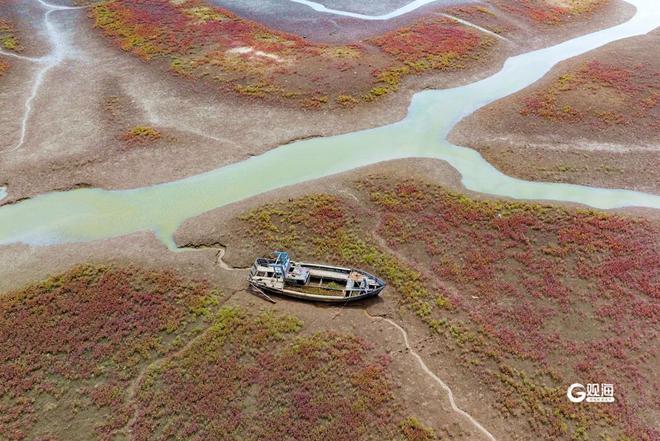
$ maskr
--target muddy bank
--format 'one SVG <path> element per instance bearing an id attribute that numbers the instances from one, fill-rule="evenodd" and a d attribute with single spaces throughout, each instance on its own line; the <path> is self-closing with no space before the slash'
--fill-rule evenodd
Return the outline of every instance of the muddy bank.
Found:
<path id="1" fill-rule="evenodd" d="M 460 440 L 488 439 L 465 415 L 454 410 L 448 400 L 447 392 L 422 367 L 406 346 L 400 329 L 379 317 L 387 317 L 404 326 L 409 334 L 409 345 L 416 351 L 425 348 L 426 334 L 413 329 L 405 322 L 391 296 L 385 295 L 381 298 L 365 303 L 337 308 L 281 299 L 274 305 L 245 290 L 247 270 L 241 269 L 254 259 L 249 247 L 240 247 L 235 236 L 227 237 L 228 248 L 221 263 L 218 258 L 223 252 L 222 235 L 202 233 L 203 238 L 182 239 L 182 245 L 189 248 L 178 253 L 169 252 L 152 234 L 140 233 L 134 235 L 98 242 L 36 248 L 17 245 L 0 247 L 0 258 L 8 263 L 0 268 L 0 292 L 17 289 L 24 285 L 64 271 L 75 265 L 88 262 L 121 265 L 133 264 L 149 270 L 173 270 L 189 277 L 208 280 L 226 293 L 235 293 L 225 305 L 245 308 L 249 310 L 268 309 L 297 316 L 305 322 L 304 334 L 326 331 L 338 331 L 359 336 L 374 345 L 375 350 L 392 358 L 391 370 L 396 381 L 396 397 L 404 403 L 405 409 L 444 437 Z M 472 385 L 460 378 L 447 365 L 440 371 L 434 363 L 433 373 L 448 383 L 457 406 L 493 433 L 500 429 L 490 420 L 483 421 L 489 410 L 477 404 L 483 395 L 474 390 Z M 343 176 L 342 180 L 334 179 L 297 187 L 286 192 L 292 197 L 299 196 L 311 191 L 334 191 L 343 196 L 352 197 L 343 181 L 348 176 Z M 222 218 L 235 221 L 237 216 L 250 206 L 259 205 L 273 199 L 270 193 L 231 207 L 222 213 Z M 426 173 L 441 177 L 449 185 L 458 185 L 457 176 L 448 168 L 435 163 L 425 168 Z M 420 167 L 411 160 L 404 164 L 384 166 L 391 173 L 407 173 Z M 208 220 L 218 223 L 217 213 Z M 213 237 L 212 241 L 205 241 L 206 237 Z"/>
<path id="2" fill-rule="evenodd" d="M 603 187 L 632 189 L 656 194 L 660 192 L 660 176 L 656 165 L 660 159 L 660 109 L 656 102 L 660 87 L 657 79 L 660 65 L 654 53 L 660 42 L 660 34 L 657 30 L 645 36 L 631 38 L 611 44 L 579 57 L 565 61 L 557 66 L 538 83 L 520 92 L 481 109 L 458 124 L 450 135 L 450 140 L 456 144 L 475 148 L 491 163 L 506 174 L 528 180 L 555 181 Z"/>
<path id="3" fill-rule="evenodd" d="M 625 261 L 634 266 L 627 269 L 645 281 L 649 263 L 655 258 L 654 243 L 658 226 L 657 214 L 638 219 L 639 211 L 619 218 L 606 213 L 552 206 L 469 197 L 444 191 L 455 186 L 450 171 L 440 172 L 443 166 L 411 160 L 378 165 L 313 183 L 302 191 L 285 189 L 228 207 L 235 212 L 216 210 L 186 222 L 176 235 L 177 244 L 193 246 L 226 245 L 225 262 L 238 266 L 248 265 L 256 255 L 265 255 L 274 249 L 287 249 L 302 260 L 318 260 L 363 266 L 391 282 L 384 300 L 396 302 L 407 329 L 424 337 L 425 361 L 456 389 L 468 384 L 481 384 L 473 393 L 465 391 L 468 408 L 477 409 L 483 423 L 503 439 L 526 439 L 532 426 L 535 439 L 571 439 L 560 431 L 567 382 L 586 368 L 579 357 L 562 352 L 561 345 L 600 345 L 620 334 L 601 318 L 618 301 L 595 293 L 611 290 L 627 293 L 644 304 L 650 291 L 646 283 L 627 285 L 620 276 L 600 270 Z M 608 434 L 631 428 L 641 434 L 654 418 L 653 410 L 634 416 L 637 394 L 620 399 L 623 407 L 616 410 L 617 423 L 603 423 Z M 500 334 L 510 354 L 500 358 L 487 350 L 484 360 L 478 355 L 485 344 L 477 335 Z M 624 354 L 634 372 L 649 376 L 649 363 L 637 358 L 642 353 L 632 348 Z M 618 321 L 628 333 L 639 329 L 639 317 L 623 308 Z M 447 322 L 453 323 L 449 332 L 458 342 L 463 359 L 452 350 L 451 339 L 435 339 L 429 328 L 442 335 Z M 521 400 L 502 400 L 521 377 L 530 382 L 516 390 L 526 392 Z M 623 365 L 604 361 L 611 372 L 619 372 Z M 617 374 L 620 384 L 631 385 L 631 377 Z M 528 411 L 539 406 L 553 410 L 549 413 Z M 458 326 L 467 310 L 471 318 Z M 592 422 L 594 439 L 600 425 Z M 612 241 L 595 252 L 593 246 Z M 480 406 L 485 402 L 494 403 L 488 410 Z M 551 274 L 564 274 L 560 281 Z M 473 368 L 479 379 L 470 376 Z M 500 425 L 505 414 L 506 428 Z M 548 395 L 538 393 L 545 387 Z"/>
<path id="4" fill-rule="evenodd" d="M 65 271 L 78 264 L 86 263 L 121 265 L 136 265 L 141 269 L 157 271 L 172 270 L 189 278 L 208 280 L 212 287 L 219 288 L 223 296 L 223 306 L 243 308 L 248 311 L 273 311 L 297 317 L 305 323 L 301 335 L 311 336 L 318 332 L 339 333 L 363 338 L 375 352 L 391 359 L 388 369 L 395 381 L 394 398 L 402 407 L 398 410 L 414 416 L 442 436 L 464 441 L 480 439 L 480 431 L 464 416 L 453 409 L 446 393 L 429 374 L 422 369 L 418 361 L 407 349 L 400 330 L 379 318 L 371 318 L 365 312 L 376 316 L 385 315 L 399 321 L 399 317 L 393 305 L 385 298 L 358 305 L 337 308 L 279 299 L 274 305 L 246 291 L 246 270 L 226 270 L 217 265 L 215 249 L 204 249 L 175 253 L 169 252 L 149 234 L 137 234 L 132 236 L 87 244 L 34 248 L 18 246 L 0 247 L 0 256 L 10 264 L 0 267 L 0 292 L 5 292 Z M 90 412 L 85 423 L 91 427 L 104 421 L 105 414 Z M 58 424 L 47 426 L 37 425 L 39 430 L 55 432 L 68 429 Z M 454 398 L 459 406 L 465 406 L 462 389 L 453 389 Z M 410 346 L 419 348 L 421 336 L 410 333 Z M 53 406 L 36 415 L 44 417 L 51 414 Z M 477 421 L 482 417 L 475 415 Z"/>

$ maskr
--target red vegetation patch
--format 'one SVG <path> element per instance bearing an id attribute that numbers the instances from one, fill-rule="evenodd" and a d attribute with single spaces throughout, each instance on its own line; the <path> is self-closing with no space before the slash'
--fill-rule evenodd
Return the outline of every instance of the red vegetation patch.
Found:
<path id="1" fill-rule="evenodd" d="M 400 411 L 392 392 L 392 383 L 387 369 L 388 359 L 374 356 L 369 346 L 354 337 L 327 333 L 295 337 L 302 323 L 293 317 L 263 313 L 252 315 L 236 309 L 223 309 L 216 323 L 187 350 L 149 372 L 137 393 L 138 415 L 131 429 L 135 439 L 170 439 L 223 439 L 229 434 L 236 439 L 331 439 L 335 440 L 376 439 L 401 439 L 398 415 Z"/>
<path id="2" fill-rule="evenodd" d="M 439 336 L 438 346 L 454 348 L 450 353 L 473 376 L 480 379 L 481 387 L 492 392 L 496 406 L 506 418 L 526 418 L 536 439 L 566 439 L 618 434 L 649 441 L 657 438 L 652 415 L 645 411 L 647 402 L 656 402 L 658 386 L 653 377 L 653 361 L 657 355 L 657 325 L 660 318 L 659 225 L 647 221 L 582 210 L 570 210 L 523 203 L 474 200 L 418 181 L 372 177 L 357 184 L 370 204 L 353 207 L 337 197 L 318 195 L 266 206 L 248 213 L 242 219 L 249 224 L 250 238 L 263 238 L 264 248 L 286 247 L 302 258 L 312 257 L 344 264 L 364 266 L 385 278 L 396 292 L 400 303 L 411 310 Z M 606 406 L 575 406 L 565 398 L 566 387 L 575 381 L 615 383 L 617 403 Z M 371 226 L 362 225 L 361 218 L 380 218 L 375 238 L 370 238 Z M 375 244 L 385 242 L 386 248 Z"/>
<path id="3" fill-rule="evenodd" d="M 90 13 L 96 25 L 125 51 L 129 51 L 147 61 L 154 59 L 165 61 L 173 72 L 187 78 L 202 80 L 222 90 L 253 98 L 290 102 L 308 108 L 319 108 L 331 105 L 350 107 L 361 101 L 369 101 L 397 90 L 402 77 L 429 69 L 458 69 L 477 58 L 478 52 L 490 46 L 491 40 L 482 37 L 475 31 L 444 19 L 423 21 L 403 31 L 389 34 L 360 45 L 332 46 L 310 43 L 297 36 L 273 30 L 255 22 L 237 16 L 229 11 L 211 6 L 200 0 L 189 0 L 175 3 L 165 0 L 120 0 L 95 6 Z"/>
<path id="4" fill-rule="evenodd" d="M 482 41 L 480 34 L 476 31 L 459 25 L 445 18 L 425 19 L 408 28 L 401 29 L 371 40 L 372 42 L 399 61 L 410 63 L 428 62 L 433 66 L 437 63 L 447 63 L 463 58 L 478 48 Z"/>
<path id="5" fill-rule="evenodd" d="M 493 343 L 463 341 L 467 347 L 485 345 L 479 349 L 472 348 L 479 363 L 491 364 L 495 353 L 501 370 L 506 360 L 525 360 L 534 364 L 539 379 L 545 375 L 563 380 L 555 383 L 560 389 L 541 400 L 545 401 L 552 397 L 554 414 L 544 411 L 535 414 L 552 436 L 561 434 L 562 417 L 569 417 L 575 411 L 563 400 L 562 389 L 575 378 L 608 380 L 617 383 L 619 397 L 616 405 L 603 409 L 605 421 L 640 439 L 653 439 L 654 430 L 636 417 L 643 403 L 657 399 L 649 369 L 654 349 L 660 312 L 660 273 L 652 269 L 660 268 L 659 227 L 649 222 L 593 212 L 567 210 L 520 203 L 503 203 L 473 200 L 413 181 L 395 183 L 385 180 L 369 180 L 362 184 L 382 213 L 383 219 L 378 232 L 394 250 L 407 255 L 415 250 L 421 268 L 456 287 L 458 292 L 447 289 L 443 293 L 454 310 L 452 316 L 462 317 L 464 326 L 488 337 Z M 525 400 L 502 392 L 499 403 L 506 412 L 518 412 L 518 406 L 526 406 Z"/>
<path id="6" fill-rule="evenodd" d="M 174 337 L 183 338 L 217 300 L 217 295 L 209 292 L 205 285 L 185 281 L 168 272 L 149 273 L 132 268 L 82 266 L 43 282 L 0 296 L 0 438 L 10 440 L 31 438 L 52 439 L 63 436 L 73 427 L 88 439 L 95 437 L 107 438 L 109 433 L 125 424 L 128 419 L 128 408 L 124 402 L 127 386 L 145 363 L 172 350 L 179 343 Z"/>
<path id="7" fill-rule="evenodd" d="M 639 64 L 635 66 L 608 64 L 597 61 L 591 61 L 575 71 L 562 75 L 547 89 L 526 99 L 520 112 L 524 116 L 532 115 L 548 119 L 569 122 L 583 121 L 598 127 L 604 127 L 616 124 L 657 127 L 660 114 L 658 103 L 660 96 L 660 71 L 645 64 Z"/>
<path id="8" fill-rule="evenodd" d="M 0 438 L 4 440 L 113 439 L 130 434 L 130 439 L 225 439 L 229 434 L 236 439 L 374 439 L 418 440 L 410 434 L 425 433 L 435 439 L 435 433 L 404 413 L 403 405 L 394 394 L 394 384 L 388 369 L 389 359 L 356 337 L 331 333 L 297 336 L 303 323 L 294 317 L 264 312 L 253 315 L 239 309 L 219 309 L 220 295 L 203 284 L 180 278 L 168 272 L 149 272 L 132 268 L 81 266 L 54 278 L 0 296 Z"/>
<path id="9" fill-rule="evenodd" d="M 538 23 L 549 24 L 558 24 L 569 19 L 573 16 L 591 12 L 608 1 L 606 0 L 496 0 L 495 2 L 499 8 L 510 13 L 515 16 L 528 18 L 528 19 Z"/>
<path id="10" fill-rule="evenodd" d="M 7 61 L 0 59 L 0 77 L 4 75 L 5 72 L 9 69 L 10 65 Z"/>

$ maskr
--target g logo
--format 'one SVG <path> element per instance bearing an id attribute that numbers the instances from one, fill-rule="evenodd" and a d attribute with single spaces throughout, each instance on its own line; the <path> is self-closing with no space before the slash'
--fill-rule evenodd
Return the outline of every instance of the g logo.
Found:
<path id="1" fill-rule="evenodd" d="M 582 384 L 578 383 L 575 383 L 570 385 L 567 391 L 567 396 L 570 401 L 574 403 L 579 403 L 583 401 L 586 397 L 586 393 Z M 581 389 L 579 390 L 574 393 L 574 389 Z"/>

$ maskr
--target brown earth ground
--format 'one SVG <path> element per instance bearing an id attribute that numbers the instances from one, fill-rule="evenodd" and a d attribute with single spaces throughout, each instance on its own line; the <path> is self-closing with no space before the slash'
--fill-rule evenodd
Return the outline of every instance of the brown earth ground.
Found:
<path id="1" fill-rule="evenodd" d="M 560 63 L 540 81 L 518 93 L 500 100 L 479 110 L 459 123 L 450 135 L 450 140 L 456 144 L 476 149 L 492 164 L 505 174 L 528 180 L 555 181 L 603 187 L 624 188 L 659 194 L 660 190 L 660 109 L 657 102 L 660 95 L 660 61 L 656 55 L 660 39 L 660 31 L 656 30 L 646 35 L 612 43 L 582 56 Z M 596 80 L 585 77 L 590 73 L 595 74 Z"/>
<path id="2" fill-rule="evenodd" d="M 236 96 L 210 93 L 205 85 L 184 80 L 127 55 L 109 44 L 98 31 L 91 28 L 84 11 L 57 11 L 50 15 L 58 33 L 72 43 L 73 50 L 66 59 L 48 71 L 32 102 L 32 109 L 28 116 L 26 141 L 18 147 L 21 122 L 39 65 L 21 60 L 11 60 L 12 66 L 0 80 L 0 101 L 13 104 L 0 107 L 0 115 L 6 123 L 0 129 L 0 185 L 7 185 L 9 194 L 2 204 L 45 192 L 83 186 L 107 188 L 133 188 L 182 178 L 242 160 L 293 140 L 315 136 L 327 136 L 387 124 L 402 118 L 413 93 L 424 88 L 440 88 L 469 83 L 495 72 L 507 56 L 547 45 L 624 21 L 633 13 L 631 5 L 612 0 L 594 14 L 575 18 L 564 24 L 531 26 L 526 21 L 511 24 L 510 43 L 500 42 L 488 56 L 468 69 L 408 77 L 401 84 L 400 91 L 366 105 L 353 108 L 314 111 L 271 104 Z M 27 24 L 17 25 L 25 56 L 38 56 L 48 51 L 48 43 L 42 34 L 28 31 L 42 20 L 43 10 L 32 5 L 20 16 Z M 133 129 L 153 129 L 155 136 L 138 137 L 139 142 L 129 142 Z M 16 2 L 6 1 L 1 5 L 8 17 L 15 13 Z M 406 21 L 418 17 L 413 13 Z"/>
<path id="3" fill-rule="evenodd" d="M 394 358 L 393 369 L 396 380 L 401 386 L 397 391 L 410 411 L 439 433 L 442 439 L 479 439 L 474 427 L 450 409 L 444 392 L 424 373 L 408 351 L 403 350 L 401 334 L 389 324 L 371 316 L 385 316 L 394 320 L 408 331 L 412 347 L 421 355 L 428 367 L 452 389 L 457 405 L 473 416 L 498 439 L 517 440 L 544 439 L 529 428 L 530 421 L 523 417 L 512 416 L 503 418 L 493 405 L 498 399 L 472 372 L 462 367 L 459 361 L 460 353 L 429 332 L 429 327 L 400 303 L 398 292 L 389 286 L 380 299 L 353 306 L 327 307 L 279 298 L 275 306 L 244 290 L 248 266 L 256 253 L 263 252 L 263 244 L 245 238 L 242 224 L 238 216 L 285 194 L 290 198 L 297 198 L 312 193 L 335 195 L 343 200 L 360 205 L 361 194 L 354 187 L 354 181 L 368 175 L 404 180 L 411 176 L 441 185 L 446 189 L 463 192 L 455 171 L 441 161 L 402 160 L 379 164 L 306 184 L 262 195 L 208 213 L 185 223 L 176 234 L 176 241 L 186 251 L 171 253 L 150 234 L 144 233 L 98 242 L 34 248 L 18 245 L 0 247 L 0 292 L 16 289 L 28 283 L 66 270 L 79 263 L 92 262 L 138 265 L 150 269 L 172 269 L 187 276 L 209 280 L 227 293 L 235 293 L 227 303 L 252 309 L 261 308 L 278 310 L 300 317 L 305 323 L 305 331 L 334 330 L 355 334 L 373 342 L 378 350 L 389 354 Z M 620 210 L 623 215 L 643 215 L 656 224 L 660 218 L 655 210 Z M 409 257 L 396 255 L 400 262 L 410 262 Z M 653 409 L 648 409 L 644 418 L 653 418 Z M 472 194 L 474 198 L 488 199 Z"/>

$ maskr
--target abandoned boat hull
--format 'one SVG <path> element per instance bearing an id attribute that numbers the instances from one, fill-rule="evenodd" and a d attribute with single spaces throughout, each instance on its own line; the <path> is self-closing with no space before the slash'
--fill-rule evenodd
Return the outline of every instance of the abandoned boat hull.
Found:
<path id="1" fill-rule="evenodd" d="M 303 300 L 315 302 L 336 303 L 343 303 L 359 301 L 378 296 L 385 287 L 385 285 L 362 294 L 355 295 L 347 297 L 345 296 L 334 296 L 310 294 L 291 290 L 274 288 L 252 283 L 251 285 L 261 290 L 267 294 L 290 297 Z"/>
<path id="2" fill-rule="evenodd" d="M 377 296 L 382 292 L 386 285 L 383 280 L 367 272 L 358 269 L 341 267 L 315 263 L 295 262 L 289 259 L 288 252 L 275 252 L 275 259 L 257 258 L 248 277 L 249 285 L 267 294 L 271 294 L 316 302 L 335 303 L 344 303 L 358 301 Z"/>

